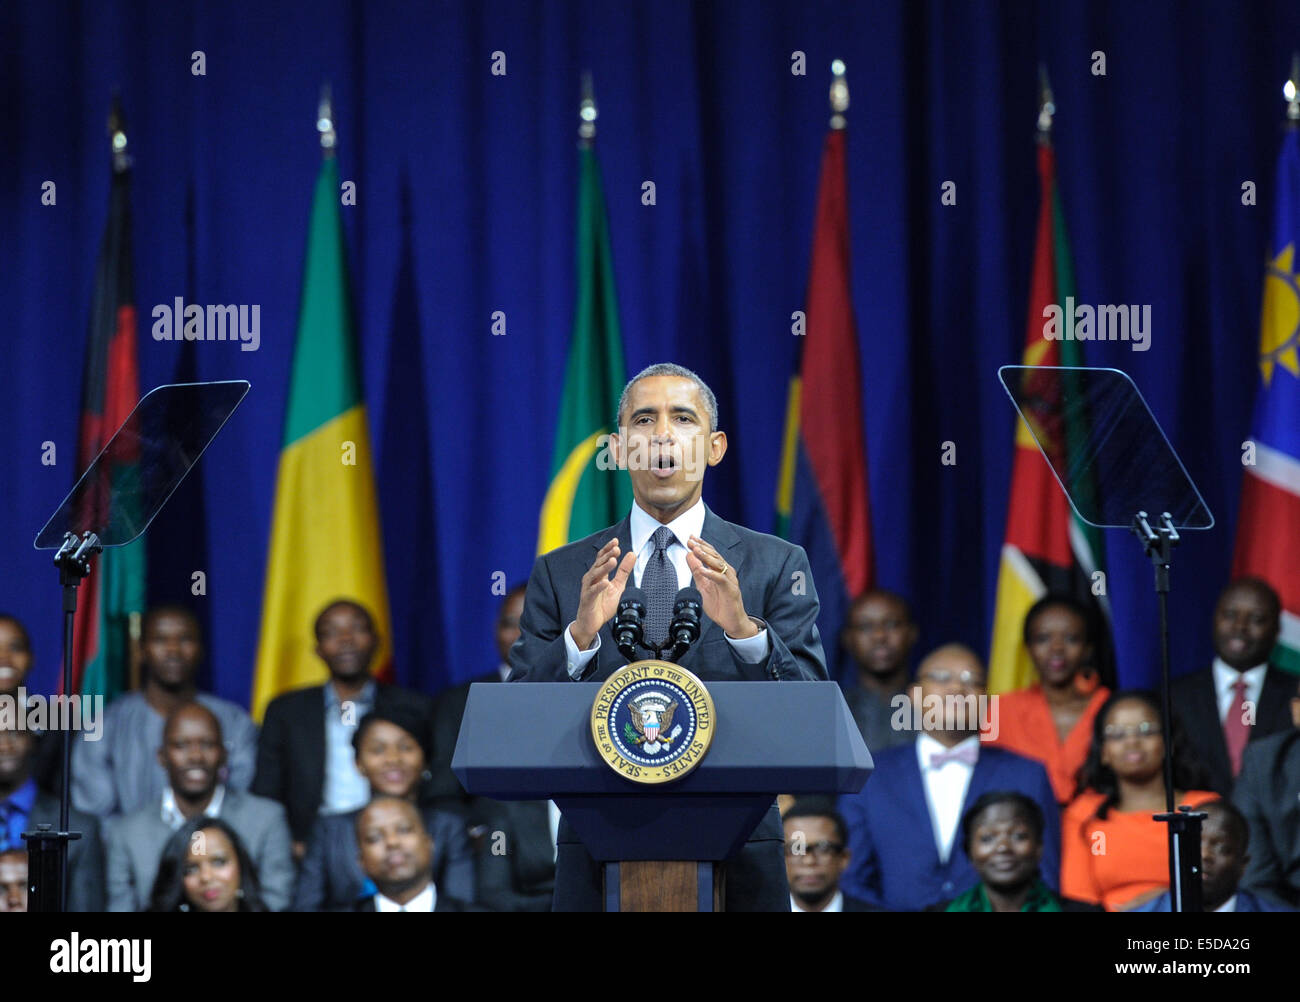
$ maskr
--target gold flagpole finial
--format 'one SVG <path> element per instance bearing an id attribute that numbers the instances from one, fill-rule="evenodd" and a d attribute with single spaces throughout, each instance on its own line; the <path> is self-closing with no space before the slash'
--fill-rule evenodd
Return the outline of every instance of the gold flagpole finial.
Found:
<path id="1" fill-rule="evenodd" d="M 583 71 L 581 79 L 581 95 L 579 115 L 580 123 L 578 132 L 581 144 L 585 147 L 589 147 L 596 134 L 596 122 L 598 115 L 598 109 L 595 101 L 593 77 L 591 71 Z"/>
<path id="2" fill-rule="evenodd" d="M 107 125 L 107 134 L 110 139 L 110 148 L 114 173 L 119 173 L 127 169 L 131 164 L 131 158 L 128 151 L 128 140 L 124 116 L 119 95 L 114 92 L 111 102 Z"/>
<path id="3" fill-rule="evenodd" d="M 842 60 L 836 59 L 832 61 L 832 81 L 830 87 L 829 98 L 832 115 L 830 119 L 830 128 L 842 131 L 846 126 L 845 114 L 849 106 L 849 91 L 845 75 L 845 65 Z"/>
<path id="4" fill-rule="evenodd" d="M 1300 121 L 1300 51 L 1293 54 L 1290 77 L 1283 86 L 1283 94 L 1288 103 L 1287 112 L 1287 118 L 1289 126 L 1294 128 Z"/>
<path id="5" fill-rule="evenodd" d="M 1045 65 L 1040 62 L 1039 69 L 1039 109 L 1037 123 L 1038 138 L 1040 143 L 1050 143 L 1055 107 L 1053 94 Z"/>
<path id="6" fill-rule="evenodd" d="M 328 82 L 324 82 L 321 89 L 316 126 L 319 136 L 323 156 L 327 158 L 333 156 L 337 140 L 335 129 L 330 86 Z"/>

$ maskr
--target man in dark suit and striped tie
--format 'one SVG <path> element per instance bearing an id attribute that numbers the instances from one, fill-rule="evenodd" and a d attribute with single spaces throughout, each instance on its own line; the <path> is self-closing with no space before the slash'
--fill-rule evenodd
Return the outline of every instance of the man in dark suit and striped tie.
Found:
<path id="1" fill-rule="evenodd" d="M 512 681 L 581 682 L 602 681 L 627 662 L 615 645 L 610 624 L 629 579 L 647 594 L 646 643 L 666 639 L 677 589 L 693 583 L 702 599 L 700 638 L 679 663 L 706 681 L 826 680 L 827 672 L 816 624 L 819 606 L 806 555 L 797 545 L 723 521 L 702 500 L 703 473 L 723 460 L 728 436 L 719 430 L 716 398 L 699 376 L 677 365 L 661 364 L 644 369 L 626 385 L 618 406 L 618 432 L 609 442 L 617 466 L 629 470 L 635 502 L 627 518 L 615 525 L 537 558 L 527 589 L 520 638 L 511 651 Z M 781 822 L 775 803 L 738 855 L 726 865 L 727 910 L 790 910 Z M 600 910 L 600 869 L 562 819 L 558 837 L 555 910 Z"/>

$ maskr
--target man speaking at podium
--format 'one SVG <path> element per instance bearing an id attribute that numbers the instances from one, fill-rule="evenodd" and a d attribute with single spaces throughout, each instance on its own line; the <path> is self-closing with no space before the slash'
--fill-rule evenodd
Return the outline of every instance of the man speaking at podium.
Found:
<path id="1" fill-rule="evenodd" d="M 721 462 L 727 450 L 727 435 L 719 430 L 715 395 L 693 371 L 663 362 L 642 370 L 625 387 L 618 406 L 618 434 L 610 436 L 610 450 L 619 467 L 629 470 L 635 502 L 628 517 L 615 525 L 537 558 L 527 588 L 519 638 L 511 650 L 512 681 L 601 682 L 628 662 L 618 649 L 610 627 L 629 579 L 646 594 L 646 642 L 656 644 L 667 637 L 676 590 L 693 583 L 701 597 L 700 635 L 679 663 L 705 681 L 824 681 L 828 677 L 816 622 L 819 606 L 806 555 L 799 546 L 719 519 L 702 501 L 704 470 Z M 736 857 L 725 864 L 728 911 L 789 911 L 781 819 L 774 804 Z M 555 911 L 600 911 L 601 870 L 563 819 L 558 832 Z"/>

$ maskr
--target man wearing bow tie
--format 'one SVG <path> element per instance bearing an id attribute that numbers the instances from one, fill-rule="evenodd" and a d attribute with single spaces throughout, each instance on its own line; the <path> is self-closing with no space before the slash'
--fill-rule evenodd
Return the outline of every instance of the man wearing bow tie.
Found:
<path id="1" fill-rule="evenodd" d="M 677 365 L 659 364 L 642 371 L 625 386 L 618 408 L 619 433 L 610 437 L 611 457 L 630 474 L 635 504 L 623 522 L 537 558 L 528 584 L 518 640 L 511 651 L 512 681 L 601 682 L 628 661 L 617 649 L 610 625 L 629 580 L 646 593 L 645 643 L 658 645 L 667 638 L 675 592 L 691 583 L 700 591 L 702 611 L 700 637 L 679 663 L 706 681 L 826 680 L 827 672 L 816 622 L 819 606 L 806 555 L 797 545 L 723 521 L 702 501 L 703 474 L 725 456 L 728 436 L 719 430 L 716 398 L 699 376 Z M 780 817 L 774 805 L 736 858 L 726 864 L 727 910 L 790 910 Z M 563 820 L 558 838 L 555 910 L 600 910 L 600 870 Z"/>
<path id="2" fill-rule="evenodd" d="M 983 794 L 992 791 L 1022 792 L 1039 804 L 1046 820 L 1041 875 L 1054 890 L 1058 885 L 1060 838 L 1059 812 L 1046 772 L 1039 763 L 982 742 L 976 705 L 985 692 L 985 672 L 977 655 L 960 644 L 947 644 L 932 652 L 920 665 L 910 696 L 915 706 L 900 707 L 893 720 L 896 726 L 907 728 L 922 724 L 913 742 L 881 751 L 874 756 L 876 771 L 860 793 L 842 797 L 839 808 L 848 825 L 852 863 L 840 882 L 846 893 L 891 910 L 914 911 L 969 891 L 979 880 L 958 838 L 963 812 Z"/>

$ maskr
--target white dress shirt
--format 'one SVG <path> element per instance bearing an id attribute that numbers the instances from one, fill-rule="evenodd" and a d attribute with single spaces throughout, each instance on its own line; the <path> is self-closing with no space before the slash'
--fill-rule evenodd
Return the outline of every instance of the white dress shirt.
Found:
<path id="1" fill-rule="evenodd" d="M 1213 663 L 1213 674 L 1220 722 L 1225 722 L 1235 703 L 1233 688 L 1239 677 L 1246 682 L 1244 697 L 1257 711 L 1268 664 L 1260 664 L 1241 673 L 1216 656 Z"/>
<path id="2" fill-rule="evenodd" d="M 188 820 L 178 807 L 175 799 L 173 790 L 169 784 L 163 793 L 161 808 L 161 820 L 174 830 L 178 830 Z M 224 799 L 225 786 L 219 783 L 215 788 L 209 803 L 202 812 L 202 816 L 210 818 L 218 818 Z"/>
<path id="3" fill-rule="evenodd" d="M 843 895 L 841 891 L 837 890 L 835 894 L 827 906 L 819 911 L 826 912 L 843 912 Z M 791 912 L 799 912 L 812 911 L 812 909 L 804 908 L 792 894 L 791 897 Z"/>
<path id="4" fill-rule="evenodd" d="M 922 733 L 917 738 L 916 748 L 937 851 L 941 862 L 946 863 L 949 859 L 961 817 L 962 811 L 974 766 L 958 761 L 948 761 L 936 769 L 929 766 L 931 755 L 970 745 L 979 753 L 979 735 L 965 739 L 949 749 L 928 734 Z"/>
<path id="5" fill-rule="evenodd" d="M 1224 904 L 1215 909 L 1216 912 L 1234 912 L 1238 909 L 1236 908 L 1237 900 L 1237 894 L 1234 893 Z"/>
<path id="6" fill-rule="evenodd" d="M 400 904 L 386 897 L 381 893 L 376 893 L 375 898 L 376 911 L 383 912 L 397 912 L 401 911 L 416 912 L 434 912 L 436 903 L 436 890 L 432 880 L 423 891 L 405 905 Z"/>
<path id="7" fill-rule="evenodd" d="M 701 500 L 668 524 L 675 537 L 665 552 L 676 572 L 679 588 L 689 585 L 693 579 L 686 559 L 688 552 L 687 542 L 692 535 L 702 539 L 706 505 Z M 632 574 L 633 583 L 639 588 L 644 570 L 654 552 L 653 535 L 662 525 L 634 502 L 630 518 L 631 548 L 637 555 Z M 580 652 L 569 629 L 564 632 L 568 674 L 575 680 L 581 679 L 589 663 L 600 649 L 601 639 L 598 632 L 591 647 Z M 763 661 L 769 654 L 769 643 L 766 629 L 761 629 L 754 637 L 735 639 L 723 634 L 742 661 L 753 664 Z"/>
<path id="8" fill-rule="evenodd" d="M 561 818 L 561 811 L 553 800 L 548 800 L 548 823 L 550 838 L 553 848 L 553 858 L 558 858 L 558 830 Z"/>

